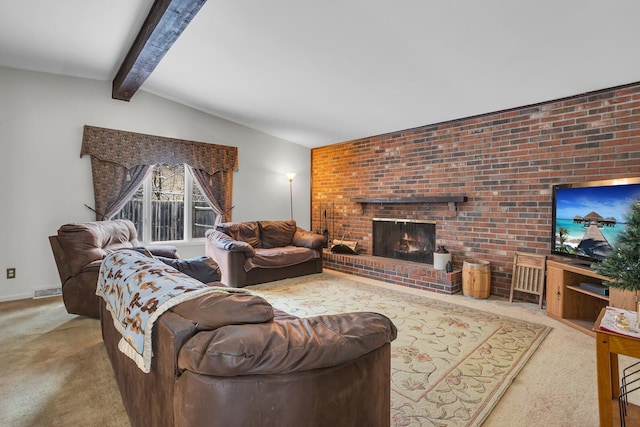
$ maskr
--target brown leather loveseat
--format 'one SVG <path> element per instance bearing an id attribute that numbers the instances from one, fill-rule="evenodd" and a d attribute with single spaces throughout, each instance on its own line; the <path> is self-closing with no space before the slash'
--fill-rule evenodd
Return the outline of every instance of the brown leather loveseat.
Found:
<path id="1" fill-rule="evenodd" d="M 325 427 L 329 426 L 354 427 L 381 427 L 390 425 L 390 342 L 396 338 L 396 328 L 388 318 L 380 314 L 368 312 L 327 315 L 308 318 L 299 318 L 274 309 L 264 298 L 247 292 L 218 292 L 201 295 L 177 305 L 160 315 L 154 323 L 151 345 L 153 353 L 148 374 L 143 372 L 134 361 L 119 350 L 118 344 L 122 337 L 115 327 L 111 314 L 101 297 L 101 321 L 103 338 L 132 427 L 150 426 L 215 427 Z M 104 278 L 124 275 L 103 273 Z M 180 278 L 173 280 L 174 286 L 180 286 Z M 123 274 L 137 277 L 138 271 Z"/>
<path id="2" fill-rule="evenodd" d="M 206 255 L 210 257 L 219 265 L 221 272 L 221 281 L 224 285 L 232 287 L 241 287 L 299 276 L 322 272 L 322 247 L 325 237 L 299 228 L 294 220 L 288 221 L 254 221 L 221 223 L 206 232 Z"/>

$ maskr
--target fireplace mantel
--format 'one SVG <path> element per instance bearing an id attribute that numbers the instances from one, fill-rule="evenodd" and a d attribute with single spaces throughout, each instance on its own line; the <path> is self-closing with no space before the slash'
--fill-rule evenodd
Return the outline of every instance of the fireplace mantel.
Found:
<path id="1" fill-rule="evenodd" d="M 448 203 L 450 211 L 457 211 L 457 203 L 462 203 L 467 201 L 467 196 L 434 196 L 432 197 L 397 197 L 375 198 L 351 198 L 352 202 L 360 203 L 363 207 L 364 211 L 364 204 L 401 204 L 424 203 Z"/>

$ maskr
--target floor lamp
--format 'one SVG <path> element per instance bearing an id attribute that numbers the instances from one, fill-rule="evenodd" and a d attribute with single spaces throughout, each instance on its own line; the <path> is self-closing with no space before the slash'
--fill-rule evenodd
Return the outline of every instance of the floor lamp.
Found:
<path id="1" fill-rule="evenodd" d="M 291 220 L 293 220 L 293 209 L 292 190 L 292 184 L 293 180 L 297 173 L 293 172 L 289 172 L 285 174 L 289 181 L 290 187 L 290 206 Z"/>

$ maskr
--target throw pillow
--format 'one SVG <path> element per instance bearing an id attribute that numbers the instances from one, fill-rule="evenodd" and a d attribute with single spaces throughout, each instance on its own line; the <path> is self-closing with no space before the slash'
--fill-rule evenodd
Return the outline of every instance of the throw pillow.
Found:
<path id="1" fill-rule="evenodd" d="M 287 221 L 259 221 L 258 223 L 260 230 L 260 235 L 262 243 L 262 247 L 266 249 L 286 246 L 291 245 L 293 237 L 296 231 L 297 227 L 295 220 L 291 220 Z"/>
<path id="2" fill-rule="evenodd" d="M 261 248 L 260 230 L 256 222 L 229 222 L 225 223 L 216 224 L 216 230 L 220 231 L 236 240 L 245 242 L 249 244 L 254 248 Z"/>

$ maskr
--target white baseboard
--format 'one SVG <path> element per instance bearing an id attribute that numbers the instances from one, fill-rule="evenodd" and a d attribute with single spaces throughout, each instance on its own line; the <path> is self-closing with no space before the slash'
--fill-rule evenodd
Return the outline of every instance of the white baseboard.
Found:
<path id="1" fill-rule="evenodd" d="M 26 299 L 32 299 L 33 297 L 33 293 L 30 293 L 26 294 L 19 294 L 7 296 L 4 296 L 0 297 L 0 302 L 4 302 L 11 301 Z"/>

